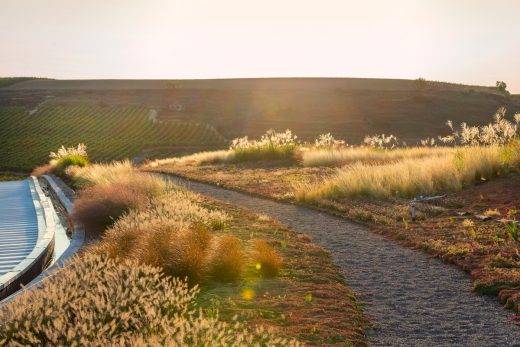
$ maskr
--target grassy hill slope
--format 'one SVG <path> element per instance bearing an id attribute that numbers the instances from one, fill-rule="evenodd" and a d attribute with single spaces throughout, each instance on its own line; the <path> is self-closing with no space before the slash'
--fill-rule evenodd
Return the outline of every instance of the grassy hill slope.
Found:
<path id="1" fill-rule="evenodd" d="M 150 120 L 149 110 L 142 107 L 104 107 L 88 105 L 63 105 L 47 104 L 40 109 L 30 113 L 19 107 L 0 107 L 0 169 L 27 171 L 47 161 L 49 152 L 54 151 L 61 145 L 70 146 L 84 142 L 87 146 L 92 161 L 107 161 L 133 157 L 146 147 L 159 146 L 195 145 L 200 146 L 222 146 L 225 140 L 215 129 L 208 125 L 192 121 L 177 121 L 164 125 Z"/>
<path id="2" fill-rule="evenodd" d="M 305 139 L 310 139 L 320 133 L 329 131 L 338 137 L 344 137 L 353 142 L 359 141 L 365 134 L 378 133 L 394 133 L 413 144 L 422 138 L 435 135 L 445 130 L 444 124 L 447 119 L 453 120 L 455 124 L 465 121 L 471 124 L 487 121 L 498 107 L 506 105 L 511 113 L 520 111 L 520 101 L 517 97 L 504 94 L 492 87 L 470 86 L 438 82 L 426 82 L 423 86 L 412 80 L 340 78 L 274 78 L 270 79 L 185 80 L 38 80 L 24 81 L 0 89 L 0 104 L 32 108 L 51 96 L 55 102 L 74 102 L 145 107 L 158 109 L 159 120 L 192 120 L 210 123 L 227 138 L 247 135 L 255 137 L 271 127 L 281 131 L 288 127 Z"/>

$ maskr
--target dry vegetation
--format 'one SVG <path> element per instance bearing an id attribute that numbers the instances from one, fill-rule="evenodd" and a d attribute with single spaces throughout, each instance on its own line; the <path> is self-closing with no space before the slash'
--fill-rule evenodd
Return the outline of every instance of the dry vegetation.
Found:
<path id="1" fill-rule="evenodd" d="M 207 280 L 209 275 L 221 274 L 222 278 L 214 277 L 210 279 L 219 281 L 231 278 L 238 279 L 242 269 L 243 262 L 235 262 L 236 267 L 221 258 L 225 255 L 225 250 L 218 245 L 222 242 L 214 232 L 224 228 L 228 218 L 223 212 L 202 207 L 198 196 L 160 178 L 135 171 L 129 162 L 118 162 L 108 165 L 98 164 L 83 168 L 74 167 L 68 170 L 73 182 L 83 187 L 75 203 L 72 217 L 74 221 L 86 225 L 89 232 L 103 233 L 101 242 L 92 248 L 93 252 L 110 256 L 115 259 L 135 259 L 147 264 L 160 267 L 169 275 L 187 279 L 190 284 L 202 283 Z M 211 263 L 226 262 L 228 273 L 213 271 Z"/>
<path id="2" fill-rule="evenodd" d="M 364 345 L 364 320 L 360 305 L 346 287 L 343 279 L 326 252 L 272 221 L 226 205 L 220 205 L 155 176 L 139 172 L 127 161 L 109 164 L 65 165 L 62 175 L 79 190 L 72 217 L 77 222 L 85 224 L 91 242 L 83 254 L 49 279 L 42 288 L 29 291 L 15 301 L 3 307 L 0 318 L 6 318 L 0 325 L 0 340 L 7 344 L 104 345 L 111 343 L 131 345 L 205 345 L 242 346 L 298 345 L 297 339 L 309 345 Z M 311 304 L 304 299 L 316 292 L 316 300 Z M 62 157 L 70 154 L 74 149 L 63 149 Z M 32 328 L 17 329 L 21 326 Z"/>
<path id="3" fill-rule="evenodd" d="M 211 163 L 236 163 L 253 161 L 272 160 L 292 160 L 299 145 L 297 138 L 289 129 L 282 133 L 278 133 L 273 130 L 269 130 L 258 140 L 250 140 L 247 136 L 242 138 L 237 138 L 233 140 L 228 150 L 211 151 L 198 153 L 178 158 L 174 158 L 155 160 L 147 165 L 155 167 L 168 164 L 176 164 L 187 165 L 185 164 L 199 165 Z"/>
<path id="4" fill-rule="evenodd" d="M 302 152 L 302 164 L 306 167 L 319 167 L 323 166 L 338 167 L 359 162 L 373 164 L 394 162 L 406 159 L 415 159 L 429 157 L 439 157 L 455 153 L 456 149 L 449 147 L 422 147 L 400 148 L 393 150 L 376 150 L 370 147 L 348 147 L 350 148 L 326 149 L 317 149 L 307 150 Z"/>
<path id="5" fill-rule="evenodd" d="M 363 146 L 350 146 L 325 134 L 312 145 L 301 145 L 295 152 L 296 161 L 291 164 L 265 161 L 257 163 L 236 163 L 201 165 L 178 162 L 147 166 L 145 170 L 168 172 L 194 179 L 276 199 L 304 203 L 369 225 L 376 231 L 413 247 L 422 248 L 434 255 L 452 261 L 471 273 L 475 281 L 475 289 L 480 292 L 498 294 L 506 304 L 520 312 L 520 259 L 516 210 L 520 210 L 518 175 L 520 164 L 520 142 L 518 138 L 520 115 L 516 115 L 512 122 L 504 119 L 505 110 L 500 109 L 490 124 L 482 126 L 469 126 L 463 123 L 458 130 L 450 123 L 451 135 L 423 141 L 423 147 L 394 147 L 400 141 L 392 136 L 370 136 Z M 415 222 L 410 219 L 410 197 L 447 193 L 447 198 L 436 203 L 417 203 L 417 214 Z M 501 190 L 503 196 L 510 196 L 508 204 L 499 197 L 488 203 L 476 206 L 473 200 L 486 201 L 485 197 L 498 187 L 508 187 Z M 481 222 L 480 215 L 504 220 Z M 463 225 L 463 219 L 469 219 L 475 226 Z"/>
<path id="6" fill-rule="evenodd" d="M 57 152 L 51 152 L 49 156 L 50 160 L 47 164 L 34 168 L 31 174 L 35 176 L 39 176 L 45 174 L 55 174 L 63 177 L 66 173 L 67 168 L 71 166 L 78 167 L 85 167 L 89 162 L 85 144 L 78 144 L 78 146 L 66 148 L 62 145 Z"/>
<path id="7" fill-rule="evenodd" d="M 66 346 L 105 346 L 109 345 L 144 346 L 218 346 L 276 346 L 299 345 L 294 341 L 276 338 L 273 334 L 261 329 L 251 332 L 239 324 L 222 322 L 216 317 L 208 316 L 196 307 L 196 297 L 199 291 L 195 286 L 191 288 L 181 280 L 165 277 L 160 269 L 132 261 L 121 263 L 101 257 L 87 254 L 68 263 L 65 269 L 45 280 L 45 284 L 40 288 L 25 292 L 0 310 L 0 344 L 14 346 L 39 345 Z"/>
<path id="8" fill-rule="evenodd" d="M 427 195 L 459 191 L 465 187 L 471 186 L 480 181 L 485 181 L 506 173 L 513 167 L 517 167 L 520 163 L 520 142 L 514 142 L 503 147 L 495 145 L 483 147 L 467 147 L 442 151 L 432 150 L 431 155 L 417 158 L 407 158 L 393 162 L 376 165 L 372 163 L 356 163 L 338 171 L 334 176 L 322 182 L 315 184 L 302 184 L 296 188 L 295 195 L 298 200 L 306 201 L 364 196 L 378 198 L 386 198 L 393 196 L 408 198 L 412 198 L 417 195 Z"/>

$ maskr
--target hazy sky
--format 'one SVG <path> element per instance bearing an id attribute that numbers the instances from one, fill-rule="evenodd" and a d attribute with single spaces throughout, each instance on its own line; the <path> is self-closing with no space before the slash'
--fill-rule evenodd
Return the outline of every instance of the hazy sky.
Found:
<path id="1" fill-rule="evenodd" d="M 408 78 L 424 77 L 430 79 L 474 84 L 493 85 L 497 79 L 507 81 L 510 91 L 520 93 L 520 0 L 315 0 L 48 0 L 0 0 L 0 76 L 38 76 L 68 79 L 77 78 L 207 78 L 230 77 L 311 76 Z"/>

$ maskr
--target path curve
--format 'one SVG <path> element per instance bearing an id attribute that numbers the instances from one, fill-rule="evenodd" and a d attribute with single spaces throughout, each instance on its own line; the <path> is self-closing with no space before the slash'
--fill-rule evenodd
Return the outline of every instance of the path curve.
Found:
<path id="1" fill-rule="evenodd" d="M 370 232 L 364 227 L 325 213 L 299 206 L 272 201 L 177 177 L 169 176 L 173 180 L 195 192 L 260 213 L 272 216 L 293 229 L 310 235 L 314 241 L 330 251 L 335 262 L 345 274 L 349 286 L 357 295 L 358 299 L 366 302 L 365 311 L 376 327 L 368 332 L 369 343 L 376 346 L 520 346 L 520 328 L 512 324 L 512 312 L 501 307 L 495 298 L 476 294 L 471 291 L 472 283 L 470 276 L 458 268 L 431 257 L 421 252 L 405 248 Z"/>

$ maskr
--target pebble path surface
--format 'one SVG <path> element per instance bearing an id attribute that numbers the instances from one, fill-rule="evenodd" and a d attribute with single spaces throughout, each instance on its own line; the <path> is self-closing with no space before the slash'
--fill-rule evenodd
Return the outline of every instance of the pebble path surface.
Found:
<path id="1" fill-rule="evenodd" d="M 364 227 L 325 213 L 299 206 L 272 201 L 202 183 L 189 181 L 178 177 L 167 176 L 171 179 L 197 193 L 256 212 L 269 215 L 295 230 L 310 235 L 315 242 L 330 251 L 336 264 L 345 274 L 349 288 L 356 293 L 357 298 L 365 302 L 365 312 L 375 327 L 367 332 L 369 344 L 376 346 L 520 346 L 520 328 L 512 323 L 513 312 L 500 306 L 496 298 L 472 293 L 472 282 L 470 276 L 458 268 L 415 250 L 408 249 L 372 233 Z"/>

